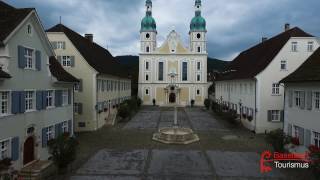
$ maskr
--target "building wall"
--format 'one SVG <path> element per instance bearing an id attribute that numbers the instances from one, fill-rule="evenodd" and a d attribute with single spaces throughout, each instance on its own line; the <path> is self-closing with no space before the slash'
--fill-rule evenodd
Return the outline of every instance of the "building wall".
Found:
<path id="1" fill-rule="evenodd" d="M 72 90 L 74 84 L 57 84 L 55 79 L 51 74 L 49 68 L 49 56 L 52 56 L 52 52 L 49 45 L 45 43 L 45 37 L 41 36 L 41 28 L 33 14 L 12 37 L 2 50 L 0 55 L 1 63 L 6 62 L 8 72 L 12 77 L 12 78 L 0 81 L 0 91 L 10 91 L 9 100 L 9 115 L 4 116 L 0 116 L 0 141 L 7 139 L 11 139 L 18 138 L 18 149 L 15 149 L 10 143 L 10 153 L 12 156 L 12 151 L 17 151 L 19 155 L 17 160 L 12 163 L 16 169 L 20 169 L 23 165 L 23 161 L 24 141 L 30 136 L 34 136 L 35 142 L 35 159 L 46 160 L 49 156 L 47 149 L 42 143 L 43 134 L 42 132 L 43 128 L 61 123 L 65 121 L 73 120 L 73 108 L 72 104 L 59 107 L 48 108 L 43 110 L 36 110 L 28 112 L 16 114 L 12 114 L 12 91 L 23 91 L 27 90 L 31 91 L 48 90 Z M 41 51 L 41 70 L 27 70 L 18 68 L 18 45 Z M 27 24 L 32 24 L 32 36 L 26 34 Z M 26 134 L 29 127 L 34 127 L 34 132 L 30 134 Z M 71 91 L 71 97 L 73 96 Z M 35 96 L 35 101 L 37 101 Z"/>
<path id="2" fill-rule="evenodd" d="M 180 99 L 180 105 L 190 105 L 191 99 L 197 100 L 194 104 L 202 106 L 205 98 L 207 98 L 207 91 L 208 87 L 207 78 L 207 54 L 153 54 L 140 54 L 139 63 L 139 91 L 138 95 L 142 99 L 144 104 L 148 105 L 152 104 L 152 99 L 156 99 L 157 104 L 162 105 L 168 104 L 168 98 L 165 94 L 164 89 L 171 83 L 171 79 L 168 75 L 169 73 L 174 72 L 179 76 L 174 80 L 176 85 L 181 88 L 180 94 L 178 95 L 177 100 Z M 182 81 L 182 62 L 188 62 L 188 81 Z M 163 81 L 158 81 L 158 66 L 159 62 L 164 62 Z M 197 69 L 197 62 L 201 62 L 201 69 L 199 72 Z M 201 81 L 196 81 L 197 74 L 201 74 Z M 151 93 L 148 95 L 145 94 L 145 89 L 148 88 Z M 196 97 L 196 89 L 200 89 L 200 95 Z M 149 62 L 149 70 L 146 69 L 146 62 Z M 146 80 L 146 75 L 150 76 L 149 77 L 149 81 Z"/>
<path id="3" fill-rule="evenodd" d="M 284 132 L 290 136 L 294 136 L 294 126 L 297 126 L 303 129 L 304 142 L 303 145 L 308 146 L 311 144 L 314 144 L 313 137 L 313 132 L 320 133 L 320 122 L 318 117 L 320 116 L 320 109 L 317 109 L 315 105 L 315 92 L 320 92 L 320 82 L 315 82 L 311 83 L 286 83 L 285 86 L 286 97 L 285 104 L 285 111 L 284 128 Z M 301 91 L 305 92 L 305 99 L 304 108 L 298 107 L 295 104 L 294 91 Z M 312 92 L 312 107 L 309 109 L 308 107 L 307 92 Z M 292 98 L 292 107 L 290 104 L 290 95 L 291 91 L 293 93 Z M 307 135 L 309 130 L 310 135 L 311 136 Z M 308 139 L 310 141 L 308 144 Z"/>
<path id="4" fill-rule="evenodd" d="M 307 44 L 310 40 L 314 42 L 314 51 L 320 46 L 315 38 L 291 38 L 275 58 L 264 71 L 257 75 L 257 81 L 259 82 L 258 91 L 258 104 L 258 111 L 259 115 L 257 123 L 257 132 L 263 133 L 263 132 L 272 130 L 284 127 L 282 122 L 268 122 L 268 110 L 284 110 L 284 89 L 282 84 L 280 87 L 280 95 L 272 95 L 272 84 L 277 83 L 284 78 L 293 72 L 306 61 L 313 52 L 307 52 Z M 291 42 L 298 42 L 298 52 L 292 52 L 291 47 Z M 287 60 L 287 70 L 281 70 L 280 65 L 282 60 Z"/>

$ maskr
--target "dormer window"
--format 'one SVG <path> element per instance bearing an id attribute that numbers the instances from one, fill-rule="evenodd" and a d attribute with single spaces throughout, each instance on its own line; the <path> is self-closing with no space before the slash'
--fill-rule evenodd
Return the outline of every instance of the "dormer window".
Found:
<path id="1" fill-rule="evenodd" d="M 27 33 L 28 35 L 32 35 L 32 27 L 29 23 L 27 26 Z"/>

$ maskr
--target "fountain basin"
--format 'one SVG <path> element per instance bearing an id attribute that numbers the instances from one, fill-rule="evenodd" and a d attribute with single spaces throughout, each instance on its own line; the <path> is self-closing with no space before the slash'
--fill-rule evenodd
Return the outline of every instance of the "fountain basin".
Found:
<path id="1" fill-rule="evenodd" d="M 196 134 L 189 128 L 172 127 L 169 127 L 165 128 L 161 128 L 156 134 L 155 132 L 152 139 L 159 142 L 167 144 L 188 144 L 196 142 L 200 140 L 197 134 Z"/>

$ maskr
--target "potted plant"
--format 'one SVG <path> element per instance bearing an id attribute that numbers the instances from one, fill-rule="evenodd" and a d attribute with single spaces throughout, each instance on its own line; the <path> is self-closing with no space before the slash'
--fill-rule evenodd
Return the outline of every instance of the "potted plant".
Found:
<path id="1" fill-rule="evenodd" d="M 156 100 L 154 99 L 151 101 L 153 102 L 153 106 L 157 105 L 156 104 Z"/>
<path id="2" fill-rule="evenodd" d="M 193 98 L 190 103 L 191 103 L 191 107 L 194 107 L 195 101 Z"/>

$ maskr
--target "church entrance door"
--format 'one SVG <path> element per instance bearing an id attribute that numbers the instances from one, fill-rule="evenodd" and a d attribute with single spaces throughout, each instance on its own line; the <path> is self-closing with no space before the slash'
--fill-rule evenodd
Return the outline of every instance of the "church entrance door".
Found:
<path id="1" fill-rule="evenodd" d="M 176 94 L 174 93 L 170 93 L 169 98 L 169 102 L 171 103 L 175 103 L 176 101 Z"/>

